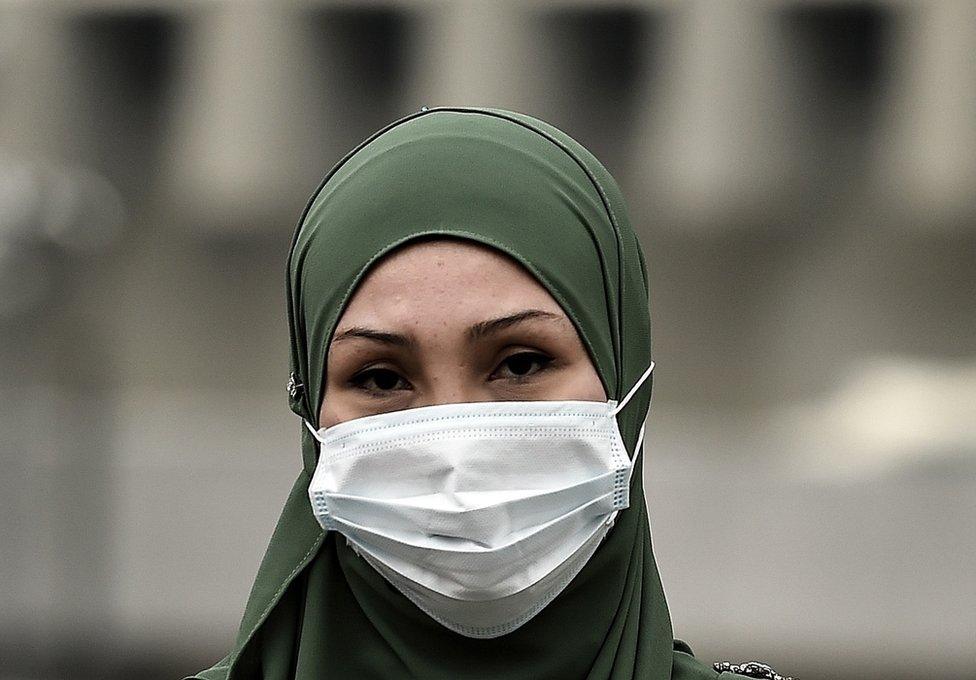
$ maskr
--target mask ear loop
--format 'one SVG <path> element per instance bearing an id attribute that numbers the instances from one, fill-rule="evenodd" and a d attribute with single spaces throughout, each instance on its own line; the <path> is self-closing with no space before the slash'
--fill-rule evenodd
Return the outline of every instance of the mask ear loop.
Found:
<path id="1" fill-rule="evenodd" d="M 627 477 L 627 485 L 629 487 L 636 465 L 638 458 L 642 451 L 642 447 L 645 433 L 646 424 L 642 424 L 636 444 Z"/>
<path id="2" fill-rule="evenodd" d="M 615 417 L 626 405 L 646 380 L 651 374 L 655 366 L 655 362 L 651 361 L 648 367 L 624 397 L 611 411 L 611 415 Z"/>
<path id="3" fill-rule="evenodd" d="M 614 417 L 623 409 L 651 374 L 655 366 L 653 359 L 645 371 L 619 403 L 611 411 L 611 415 Z M 628 486 L 629 486 L 636 464 L 638 458 L 641 452 L 646 428 L 646 424 L 642 424 L 631 461 L 627 479 Z"/>
<path id="4" fill-rule="evenodd" d="M 312 435 L 320 444 L 324 443 L 320 437 L 318 433 L 310 423 L 306 419 L 302 418 L 303 423 L 311 433 Z"/>

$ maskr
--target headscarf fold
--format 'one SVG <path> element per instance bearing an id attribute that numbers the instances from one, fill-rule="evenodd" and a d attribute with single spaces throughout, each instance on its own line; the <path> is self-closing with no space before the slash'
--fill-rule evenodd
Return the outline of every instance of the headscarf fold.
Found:
<path id="1" fill-rule="evenodd" d="M 292 373 L 291 409 L 317 428 L 330 338 L 353 291 L 373 264 L 396 248 L 419 238 L 442 237 L 470 240 L 498 249 L 522 264 L 554 296 L 574 324 L 610 397 L 620 400 L 652 360 L 645 263 L 617 185 L 600 163 L 582 146 L 556 128 L 525 115 L 493 109 L 435 108 L 412 114 L 379 131 L 343 158 L 316 189 L 299 223 L 289 256 L 287 281 Z M 630 508 L 622 512 L 608 536 L 573 582 L 534 618 L 514 632 L 494 639 L 472 639 L 451 632 L 415 607 L 333 533 L 324 533 L 312 514 L 306 491 L 319 454 L 315 440 L 301 426 L 303 463 L 256 578 L 233 651 L 214 667 L 195 676 L 199 680 L 307 680 L 393 678 L 518 680 L 522 679 L 665 680 L 672 677 L 673 646 L 670 619 L 652 550 L 639 460 L 631 482 Z M 649 379 L 617 417 L 624 441 L 632 456 L 652 393 Z"/>

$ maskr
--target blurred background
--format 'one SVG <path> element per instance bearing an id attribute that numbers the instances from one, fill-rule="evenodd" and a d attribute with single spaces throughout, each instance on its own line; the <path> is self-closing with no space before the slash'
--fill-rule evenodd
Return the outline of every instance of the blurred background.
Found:
<path id="1" fill-rule="evenodd" d="M 645 465 L 655 547 L 678 635 L 707 661 L 759 659 L 802 679 L 976 678 L 976 2 L 729 1 L 237 2 L 38 0 L 0 4 L 0 679 L 177 678 L 217 661 L 230 647 L 257 566 L 299 464 L 299 423 L 288 409 L 284 264 L 293 228 L 311 191 L 338 157 L 375 129 L 426 104 L 494 105 L 532 113 L 564 129 L 601 157 L 623 186 L 649 261 L 657 370 Z"/>

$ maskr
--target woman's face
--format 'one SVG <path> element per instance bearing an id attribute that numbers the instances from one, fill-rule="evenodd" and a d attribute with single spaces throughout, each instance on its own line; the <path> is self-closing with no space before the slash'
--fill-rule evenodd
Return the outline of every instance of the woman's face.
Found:
<path id="1" fill-rule="evenodd" d="M 393 252 L 370 271 L 358 287 L 338 323 L 328 353 L 324 399 L 319 422 L 324 427 L 378 413 L 446 403 L 516 400 L 577 400 L 604 401 L 608 398 L 596 371 L 572 323 L 546 289 L 515 261 L 494 249 L 454 239 L 412 243 Z"/>

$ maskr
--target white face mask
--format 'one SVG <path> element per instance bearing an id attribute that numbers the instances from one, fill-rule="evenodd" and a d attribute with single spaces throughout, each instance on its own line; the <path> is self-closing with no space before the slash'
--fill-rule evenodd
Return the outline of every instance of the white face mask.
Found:
<path id="1" fill-rule="evenodd" d="M 446 404 L 392 412 L 356 419 L 317 431 L 306 424 L 320 443 L 320 457 L 308 490 L 313 510 L 322 527 L 342 533 L 352 548 L 413 603 L 447 628 L 468 637 L 493 638 L 515 631 L 553 600 L 582 569 L 611 527 L 618 512 L 629 506 L 629 483 L 644 434 L 642 427 L 632 461 L 625 449 L 615 417 L 653 370 L 653 362 L 619 405 L 613 401 L 514 401 Z"/>

